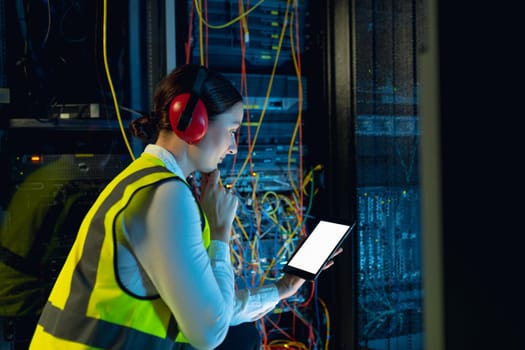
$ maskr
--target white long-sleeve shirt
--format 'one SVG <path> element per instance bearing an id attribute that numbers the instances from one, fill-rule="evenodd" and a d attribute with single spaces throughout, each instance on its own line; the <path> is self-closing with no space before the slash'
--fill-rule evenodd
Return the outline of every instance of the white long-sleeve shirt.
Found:
<path id="1" fill-rule="evenodd" d="M 158 186 L 154 196 L 149 195 L 149 205 L 138 213 L 127 213 L 122 219 L 124 234 L 118 241 L 117 256 L 119 276 L 124 287 L 134 294 L 141 296 L 159 294 L 172 311 L 177 321 L 179 328 L 194 347 L 201 349 L 213 348 L 222 342 L 230 325 L 234 325 L 258 319 L 273 309 L 280 300 L 275 284 L 270 284 L 256 288 L 234 291 L 234 275 L 230 259 L 229 245 L 223 241 L 212 240 L 207 250 L 203 246 L 200 215 L 193 195 L 186 185 L 179 181 L 168 181 Z M 171 153 L 158 145 L 148 145 L 144 152 L 159 158 L 169 170 L 184 179 L 184 175 Z"/>

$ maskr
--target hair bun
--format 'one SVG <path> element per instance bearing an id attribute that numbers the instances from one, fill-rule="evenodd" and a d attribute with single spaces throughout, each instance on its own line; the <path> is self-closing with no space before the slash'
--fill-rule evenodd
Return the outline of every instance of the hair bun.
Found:
<path id="1" fill-rule="evenodd" d="M 132 120 L 130 124 L 130 129 L 133 135 L 139 138 L 145 142 L 149 142 L 155 139 L 157 135 L 157 124 L 160 119 L 157 112 L 151 112 L 146 114 L 142 114 L 139 118 Z"/>

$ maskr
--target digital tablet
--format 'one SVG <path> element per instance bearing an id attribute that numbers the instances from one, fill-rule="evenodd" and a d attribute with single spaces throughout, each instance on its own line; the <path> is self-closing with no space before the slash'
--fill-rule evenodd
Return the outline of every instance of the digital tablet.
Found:
<path id="1" fill-rule="evenodd" d="M 292 255 L 283 267 L 282 271 L 295 275 L 307 280 L 313 280 L 317 278 L 325 265 L 330 259 L 335 251 L 339 248 L 342 243 L 352 230 L 356 223 L 349 225 L 326 220 L 320 220 L 311 232 Z"/>

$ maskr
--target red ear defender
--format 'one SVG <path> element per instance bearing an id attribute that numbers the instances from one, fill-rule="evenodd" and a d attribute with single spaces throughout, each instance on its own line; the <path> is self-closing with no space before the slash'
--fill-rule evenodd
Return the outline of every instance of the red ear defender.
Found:
<path id="1" fill-rule="evenodd" d="M 203 82 L 206 77 L 206 72 L 204 68 L 200 68 L 197 73 L 192 89 L 191 93 L 183 93 L 174 97 L 171 102 L 169 108 L 169 117 L 172 129 L 179 137 L 189 144 L 197 144 L 204 136 L 207 130 L 208 124 L 208 114 L 205 105 L 200 99 Z"/>
<path id="2" fill-rule="evenodd" d="M 169 113 L 170 122 L 173 130 L 179 137 L 189 144 L 196 144 L 203 138 L 207 130 L 208 124 L 208 117 L 206 108 L 203 102 L 199 99 L 195 104 L 193 111 L 185 112 L 187 108 L 191 95 L 190 93 L 184 93 L 175 97 L 170 104 Z"/>

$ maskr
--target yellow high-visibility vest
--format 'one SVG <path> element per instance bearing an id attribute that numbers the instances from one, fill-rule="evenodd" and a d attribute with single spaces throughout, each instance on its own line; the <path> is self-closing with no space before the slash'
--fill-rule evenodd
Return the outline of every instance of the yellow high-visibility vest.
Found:
<path id="1" fill-rule="evenodd" d="M 137 192 L 152 189 L 163 181 L 177 180 L 183 182 L 191 189 L 190 185 L 183 179 L 168 170 L 159 159 L 147 154 L 143 154 L 122 171 L 102 192 L 82 222 L 75 242 L 60 273 L 41 316 L 30 346 L 30 350 L 125 349 L 176 349 L 187 341 L 179 330 L 176 321 L 168 307 L 158 295 L 139 297 L 126 292 L 120 285 L 115 273 L 117 269 L 115 254 L 117 237 L 121 235 L 118 216 L 130 206 L 141 205 Z M 203 223 L 203 239 L 206 249 L 210 242 L 210 229 L 204 214 L 196 199 Z"/>

